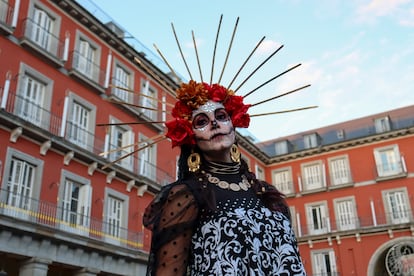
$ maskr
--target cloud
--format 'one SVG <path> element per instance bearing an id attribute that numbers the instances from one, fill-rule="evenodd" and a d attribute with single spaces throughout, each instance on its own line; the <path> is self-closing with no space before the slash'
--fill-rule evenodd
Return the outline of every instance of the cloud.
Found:
<path id="1" fill-rule="evenodd" d="M 259 54 L 263 55 L 265 54 L 269 54 L 274 51 L 282 45 L 281 43 L 271 40 L 264 40 L 257 49 Z"/>
<path id="2" fill-rule="evenodd" d="M 356 17 L 357 21 L 362 22 L 366 22 L 371 23 L 375 22 L 378 17 L 389 17 L 395 20 L 399 24 L 409 26 L 413 26 L 414 22 L 412 18 L 414 5 L 411 0 L 372 0 L 368 3 L 357 7 L 356 12 Z"/>

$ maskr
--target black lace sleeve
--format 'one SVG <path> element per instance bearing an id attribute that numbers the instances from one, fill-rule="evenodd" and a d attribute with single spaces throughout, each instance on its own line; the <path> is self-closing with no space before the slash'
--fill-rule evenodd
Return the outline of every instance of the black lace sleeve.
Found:
<path id="1" fill-rule="evenodd" d="M 185 184 L 174 183 L 164 187 L 161 191 L 145 210 L 143 222 L 145 227 L 152 231 L 152 241 L 147 271 L 147 275 L 160 275 L 164 276 L 173 275 L 185 275 L 187 268 L 192 236 L 194 225 L 198 215 L 198 207 L 194 196 Z"/>

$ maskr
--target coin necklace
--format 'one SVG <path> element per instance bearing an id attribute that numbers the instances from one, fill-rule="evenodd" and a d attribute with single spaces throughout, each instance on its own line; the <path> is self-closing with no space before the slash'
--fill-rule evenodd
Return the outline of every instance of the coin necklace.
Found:
<path id="1" fill-rule="evenodd" d="M 225 189 L 235 191 L 241 191 L 239 190 L 247 191 L 251 186 L 245 175 L 242 175 L 242 181 L 238 183 L 230 183 L 226 181 L 220 179 L 208 173 L 206 175 L 209 182 L 223 189 Z"/>

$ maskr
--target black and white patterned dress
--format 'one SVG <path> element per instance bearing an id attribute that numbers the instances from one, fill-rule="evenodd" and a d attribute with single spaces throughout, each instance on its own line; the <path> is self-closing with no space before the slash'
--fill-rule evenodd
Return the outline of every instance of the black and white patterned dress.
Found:
<path id="1" fill-rule="evenodd" d="M 159 223 L 163 226 L 153 229 L 153 242 L 151 252 L 148 275 L 165 275 L 154 273 L 160 269 L 166 268 L 177 273 L 172 275 L 192 275 L 237 276 L 306 275 L 299 253 L 294 233 L 289 218 L 281 212 L 273 211 L 266 207 L 252 189 L 236 191 L 221 188 L 211 183 L 203 187 L 196 180 L 180 183 L 175 183 L 164 189 L 147 211 L 147 216 L 159 214 L 151 217 L 155 224 Z M 220 179 L 230 183 L 237 183 L 242 180 L 239 174 L 227 174 L 210 173 Z M 205 204 L 198 204 L 208 198 L 215 208 L 210 208 Z M 190 214 L 193 209 L 197 209 L 196 214 Z M 167 240 L 161 245 L 158 240 Z M 178 236 L 167 238 L 170 234 Z"/>

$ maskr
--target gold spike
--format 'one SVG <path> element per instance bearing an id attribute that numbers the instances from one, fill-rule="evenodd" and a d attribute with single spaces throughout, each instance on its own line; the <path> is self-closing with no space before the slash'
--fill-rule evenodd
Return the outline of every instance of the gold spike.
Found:
<path id="1" fill-rule="evenodd" d="M 217 31 L 215 42 L 213 54 L 212 61 L 211 73 L 210 78 L 210 86 L 212 83 L 214 71 L 215 62 L 215 58 L 217 46 L 219 34 L 221 26 L 223 15 L 221 15 Z"/>
<path id="2" fill-rule="evenodd" d="M 133 59 L 146 70 L 148 74 L 149 74 L 161 84 L 162 86 L 173 94 L 175 94 L 175 92 L 174 90 L 170 88 L 171 87 L 157 75 L 150 69 L 142 61 L 136 57 Z"/>
<path id="3" fill-rule="evenodd" d="M 121 147 L 120 147 L 110 150 L 100 153 L 99 156 L 103 156 L 111 153 L 121 151 L 125 149 L 130 148 L 130 147 L 139 145 L 141 143 L 148 141 L 154 140 L 159 138 L 165 135 L 161 134 L 158 134 L 154 136 L 143 141 L 140 141 L 133 144 L 128 145 Z"/>
<path id="4" fill-rule="evenodd" d="M 190 71 L 187 63 L 181 48 L 181 46 L 178 39 L 173 23 L 171 23 L 171 25 L 176 42 L 179 49 L 179 53 L 180 51 L 181 56 L 186 68 L 191 80 L 193 80 L 193 79 L 192 75 Z"/>
<path id="5" fill-rule="evenodd" d="M 166 102 L 164 102 L 161 100 L 160 100 L 157 98 L 147 95 L 137 92 L 131 89 L 125 88 L 120 86 L 112 85 L 113 84 L 109 85 L 114 88 L 116 88 L 124 91 L 127 92 L 135 94 L 138 94 L 143 97 L 150 99 L 155 100 L 160 103 L 164 103 L 169 106 L 174 107 L 174 105 Z"/>
<path id="6" fill-rule="evenodd" d="M 229 57 L 233 42 L 234 38 L 237 28 L 239 20 L 239 17 L 237 17 L 235 25 L 233 31 L 231 39 L 226 56 L 224 64 L 218 81 L 216 82 L 219 83 L 220 83 L 225 69 L 227 64 L 228 59 Z"/>
<path id="7" fill-rule="evenodd" d="M 245 98 L 257 90 L 261 88 L 269 83 L 274 80 L 290 71 L 300 66 L 302 64 L 298 64 L 294 66 L 277 75 L 265 82 L 260 85 L 243 96 L 243 98 Z"/>
<path id="8" fill-rule="evenodd" d="M 248 61 L 254 53 L 264 40 L 265 38 L 265 36 L 263 36 L 261 40 L 260 40 L 252 51 L 244 62 L 231 81 L 227 88 L 227 89 L 231 89 L 230 88 L 233 83 L 244 67 L 247 63 Z"/>
<path id="9" fill-rule="evenodd" d="M 197 46 L 195 38 L 194 31 L 192 31 L 192 35 L 193 43 L 195 51 L 197 62 L 198 67 L 200 75 L 201 82 L 203 82 L 203 77 L 202 73 L 201 66 L 198 53 Z"/>
<path id="10" fill-rule="evenodd" d="M 319 106 L 309 106 L 307 107 L 299 108 L 287 110 L 273 112 L 257 114 L 249 115 L 250 117 L 254 117 L 270 115 L 286 113 L 291 112 L 299 111 L 309 109 L 317 108 Z"/>
<path id="11" fill-rule="evenodd" d="M 282 45 L 277 49 L 266 59 L 251 73 L 250 74 L 234 91 L 235 92 L 236 92 L 246 83 L 249 78 L 255 74 L 258 69 L 259 69 L 269 60 L 284 46 Z"/>
<path id="12" fill-rule="evenodd" d="M 143 147 L 137 149 L 127 154 L 122 156 L 119 158 L 107 164 L 102 167 L 103 170 L 120 161 L 134 154 L 139 151 L 143 150 L 144 149 L 151 146 L 164 140 L 168 138 L 164 136 L 159 139 L 158 140 L 148 144 Z"/>
<path id="13" fill-rule="evenodd" d="M 251 107 L 256 106 L 269 101 L 282 97 L 287 95 L 298 91 L 308 87 L 312 85 L 309 84 L 304 86 L 303 86 L 292 90 L 276 96 L 259 102 L 251 105 Z"/>
<path id="14" fill-rule="evenodd" d="M 173 68 L 171 66 L 164 56 L 156 45 L 157 44 L 153 44 L 154 47 L 163 60 L 166 64 L 176 79 L 180 79 Z"/>
<path id="15" fill-rule="evenodd" d="M 158 109 L 154 108 L 147 107 L 126 102 L 116 100 L 112 99 L 105 99 L 106 101 L 117 104 L 122 105 L 132 106 L 133 107 L 140 108 L 153 111 L 159 111 Z M 169 114 L 171 113 L 169 112 L 168 112 L 164 111 Z"/>

